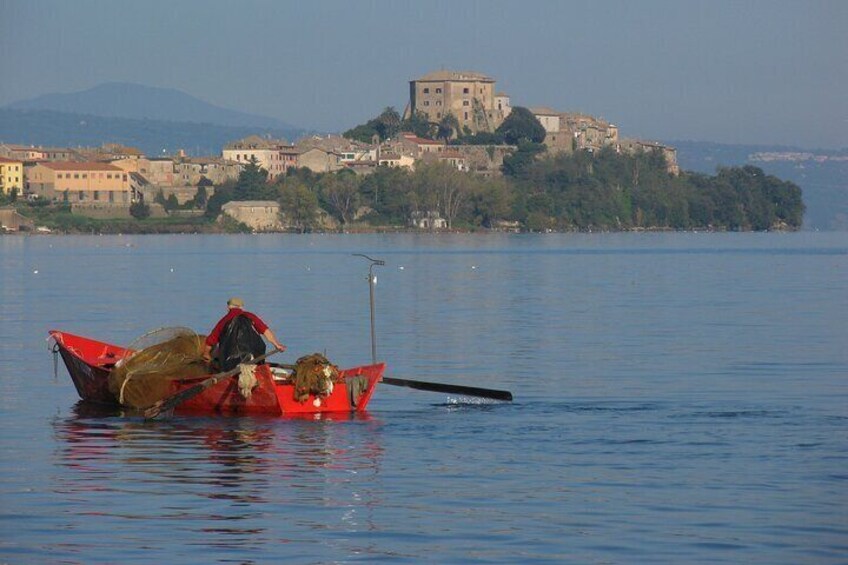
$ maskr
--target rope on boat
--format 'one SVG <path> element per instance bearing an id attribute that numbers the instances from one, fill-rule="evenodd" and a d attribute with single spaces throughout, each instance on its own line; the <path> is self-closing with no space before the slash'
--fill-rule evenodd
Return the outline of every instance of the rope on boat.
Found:
<path id="1" fill-rule="evenodd" d="M 58 366 L 59 352 L 60 348 L 58 343 L 52 336 L 48 339 L 53 339 L 53 346 L 48 346 L 53 355 L 54 381 L 54 382 L 58 380 Z"/>
<path id="2" fill-rule="evenodd" d="M 127 384 L 128 383 L 129 383 L 133 376 L 132 374 L 128 374 L 124 380 L 123 381 L 120 387 L 119 399 L 119 403 L 123 405 L 124 403 L 124 391 Z"/>

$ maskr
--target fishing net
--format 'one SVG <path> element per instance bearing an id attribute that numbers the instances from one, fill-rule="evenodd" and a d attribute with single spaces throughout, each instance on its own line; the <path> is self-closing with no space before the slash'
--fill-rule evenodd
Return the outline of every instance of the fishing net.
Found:
<path id="1" fill-rule="evenodd" d="M 122 405 L 140 409 L 149 407 L 172 393 L 174 381 L 205 376 L 209 374 L 208 366 L 203 359 L 204 345 L 204 338 L 188 328 L 173 327 L 154 330 L 137 339 L 127 347 L 127 354 L 117 362 L 109 376 L 109 389 Z"/>
<path id="2" fill-rule="evenodd" d="M 294 397 L 299 403 L 307 400 L 310 394 L 325 397 L 332 393 L 335 383 L 341 381 L 338 367 L 330 363 L 328 359 L 319 353 L 315 353 L 298 359 L 295 366 L 294 373 L 291 377 L 294 387 Z"/>

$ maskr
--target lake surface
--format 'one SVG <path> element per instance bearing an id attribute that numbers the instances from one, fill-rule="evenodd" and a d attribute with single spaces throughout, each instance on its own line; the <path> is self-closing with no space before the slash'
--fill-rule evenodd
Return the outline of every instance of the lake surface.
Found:
<path id="1" fill-rule="evenodd" d="M 0 563 L 531 563 L 845 563 L 848 550 L 848 237 L 845 233 L 741 234 L 678 234 L 183 236 L 0 237 Z M 289 349 L 280 362 L 319 350 L 342 367 L 370 361 L 367 262 L 350 254 L 358 252 L 384 259 L 376 287 L 378 356 L 388 362 L 390 376 L 512 390 L 516 402 L 504 404 L 383 386 L 375 394 L 366 416 L 352 419 L 179 418 L 158 422 L 98 413 L 81 404 L 61 362 L 57 379 L 45 339 L 52 328 L 123 344 L 156 327 L 182 325 L 207 333 L 235 294 L 269 323 Z"/>

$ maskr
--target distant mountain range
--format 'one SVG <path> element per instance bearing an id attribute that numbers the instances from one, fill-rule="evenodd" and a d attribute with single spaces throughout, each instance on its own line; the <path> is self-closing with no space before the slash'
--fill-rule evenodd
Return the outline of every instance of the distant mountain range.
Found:
<path id="1" fill-rule="evenodd" d="M 189 155 L 220 155 L 225 143 L 255 134 L 290 140 L 294 140 L 306 134 L 305 130 L 230 126 L 204 123 L 122 118 L 69 113 L 46 110 L 17 110 L 0 108 L 0 142 L 17 144 L 56 147 L 98 147 L 106 143 L 117 143 L 138 148 L 148 156 L 172 154 L 183 148 Z"/>
<path id="2" fill-rule="evenodd" d="M 47 110 L 59 112 L 94 116 L 166 121 L 202 123 L 239 127 L 251 127 L 280 130 L 297 130 L 302 129 L 274 118 L 256 115 L 216 106 L 178 90 L 152 87 L 132 83 L 110 82 L 80 92 L 47 94 L 9 104 L 4 108 L 16 110 Z"/>
<path id="3" fill-rule="evenodd" d="M 81 92 L 48 94 L 10 104 L 0 109 L 0 142 L 54 146 L 99 146 L 110 141 L 136 147 L 151 156 L 183 149 L 192 155 L 219 155 L 225 143 L 253 134 L 282 138 L 292 141 L 308 133 L 305 129 L 271 118 L 219 107 L 179 91 L 125 83 L 106 83 Z"/>

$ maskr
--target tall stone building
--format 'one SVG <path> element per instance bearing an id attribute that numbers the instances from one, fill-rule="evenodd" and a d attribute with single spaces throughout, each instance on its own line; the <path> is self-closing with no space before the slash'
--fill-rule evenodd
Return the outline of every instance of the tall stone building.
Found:
<path id="1" fill-rule="evenodd" d="M 474 72 L 462 72 L 441 70 L 433 72 L 410 82 L 410 100 L 403 117 L 408 117 L 417 112 L 422 112 L 431 123 L 438 123 L 448 114 L 454 114 L 459 124 L 461 133 L 466 127 L 475 133 L 479 131 L 494 131 L 509 113 L 509 96 L 495 91 L 495 80 L 485 75 Z"/>

